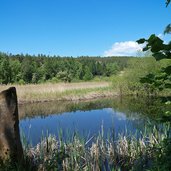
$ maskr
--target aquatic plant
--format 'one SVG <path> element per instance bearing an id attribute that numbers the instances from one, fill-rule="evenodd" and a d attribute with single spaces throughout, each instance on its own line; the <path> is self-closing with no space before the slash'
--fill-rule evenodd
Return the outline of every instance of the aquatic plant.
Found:
<path id="1" fill-rule="evenodd" d="M 150 131 L 146 131 L 139 135 L 123 134 L 119 134 L 117 139 L 109 136 L 107 139 L 104 137 L 103 124 L 101 130 L 97 136 L 94 135 L 90 137 L 86 138 L 82 138 L 75 132 L 71 139 L 66 141 L 62 139 L 62 131 L 60 136 L 56 137 L 55 135 L 48 135 L 42 138 L 41 142 L 34 147 L 24 148 L 26 157 L 29 158 L 33 165 L 37 166 L 39 170 L 62 170 L 66 171 L 73 170 L 92 170 L 96 171 L 101 170 L 117 170 L 121 169 L 130 170 L 143 169 L 147 168 L 152 165 L 154 159 L 157 153 L 156 149 L 161 147 L 164 140 L 170 137 L 170 124 L 163 126 L 159 129 L 155 127 Z"/>

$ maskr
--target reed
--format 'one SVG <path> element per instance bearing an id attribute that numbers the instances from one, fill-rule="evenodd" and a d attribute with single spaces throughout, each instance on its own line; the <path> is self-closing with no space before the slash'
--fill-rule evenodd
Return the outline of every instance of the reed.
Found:
<path id="1" fill-rule="evenodd" d="M 62 100 L 83 100 L 96 98 L 106 96 L 110 96 L 114 94 L 109 82 L 103 82 L 105 81 L 101 82 L 90 82 L 70 83 L 58 83 L 54 84 L 50 83 L 40 84 L 17 85 L 1 85 L 0 87 L 0 91 L 2 91 L 10 87 L 11 86 L 15 86 L 17 90 L 18 99 L 19 103 L 32 102 L 41 102 L 45 101 Z"/>
<path id="2" fill-rule="evenodd" d="M 93 171 L 108 170 L 121 170 L 142 169 L 148 168 L 153 159 L 156 154 L 155 152 L 156 146 L 160 146 L 163 140 L 168 138 L 170 136 L 168 133 L 170 130 L 170 125 L 167 125 L 162 128 L 162 130 L 155 127 L 151 130 L 145 132 L 138 135 L 124 134 L 119 134 L 117 139 L 110 136 L 106 139 L 104 136 L 103 124 L 101 130 L 97 136 L 94 135 L 82 138 L 75 132 L 71 139 L 63 140 L 62 130 L 58 135 L 58 139 L 55 135 L 47 135 L 43 137 L 40 143 L 33 147 L 26 145 L 24 149 L 26 158 L 30 158 L 32 165 L 38 166 L 38 170 L 61 170 L 65 171 L 76 170 L 89 170 Z"/>

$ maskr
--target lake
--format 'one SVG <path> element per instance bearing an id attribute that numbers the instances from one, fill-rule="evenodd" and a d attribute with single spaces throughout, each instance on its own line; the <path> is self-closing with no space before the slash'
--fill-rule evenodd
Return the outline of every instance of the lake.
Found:
<path id="1" fill-rule="evenodd" d="M 119 134 L 136 134 L 136 132 L 139 137 L 145 131 L 149 129 L 153 129 L 154 125 L 160 128 L 161 126 L 158 120 L 158 116 L 162 114 L 166 109 L 164 102 L 168 99 L 158 98 L 141 98 L 126 97 L 122 98 L 110 98 L 98 99 L 89 101 L 75 102 L 62 101 L 20 105 L 19 107 L 20 127 L 21 134 L 24 134 L 27 141 L 33 145 L 39 143 L 42 137 L 48 134 L 52 134 L 58 136 L 62 134 L 63 139 L 71 138 L 75 133 L 82 137 L 90 137 L 99 134 L 103 129 L 105 137 L 112 136 L 116 139 Z"/>

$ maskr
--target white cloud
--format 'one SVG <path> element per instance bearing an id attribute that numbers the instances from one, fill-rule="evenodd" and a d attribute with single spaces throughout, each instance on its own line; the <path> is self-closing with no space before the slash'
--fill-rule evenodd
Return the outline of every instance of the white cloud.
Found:
<path id="1" fill-rule="evenodd" d="M 166 45 L 169 41 L 170 43 L 170 36 L 169 38 L 170 34 L 169 36 L 167 34 L 165 35 L 161 33 L 157 35 L 159 38 L 163 40 Z"/>
<path id="2" fill-rule="evenodd" d="M 160 39 L 163 39 L 164 37 L 165 36 L 161 33 L 157 35 Z"/>
<path id="3" fill-rule="evenodd" d="M 105 51 L 104 54 L 104 56 L 136 56 L 137 52 L 142 51 L 142 47 L 145 45 L 139 44 L 137 42 L 133 41 L 126 41 L 124 42 L 118 42 L 114 43 L 110 49 Z"/>

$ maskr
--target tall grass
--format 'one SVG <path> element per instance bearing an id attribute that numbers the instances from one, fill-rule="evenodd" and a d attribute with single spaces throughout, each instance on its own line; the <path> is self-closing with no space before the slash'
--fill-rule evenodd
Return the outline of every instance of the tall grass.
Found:
<path id="1" fill-rule="evenodd" d="M 101 81 L 103 82 L 90 82 L 70 83 L 61 83 L 51 84 L 53 83 L 40 84 L 34 85 L 36 84 L 22 85 L 1 85 L 0 87 L 0 91 L 4 90 L 11 86 L 15 86 L 17 90 L 18 99 L 19 103 L 30 102 L 39 102 L 57 100 L 83 100 L 101 97 L 105 96 L 109 96 L 113 94 L 109 82 Z"/>
<path id="2" fill-rule="evenodd" d="M 104 138 L 103 125 L 101 130 L 97 136 L 94 135 L 82 138 L 76 133 L 73 134 L 70 139 L 66 140 L 63 139 L 62 131 L 58 134 L 58 138 L 54 135 L 46 135 L 34 148 L 24 144 L 25 157 L 30 159 L 32 165 L 36 166 L 39 170 L 61 170 L 66 171 L 75 170 L 73 171 L 82 170 L 87 170 L 96 171 L 105 170 L 103 171 L 112 170 L 142 170 L 149 167 L 152 163 L 153 159 L 156 154 L 156 147 L 160 146 L 163 140 L 169 138 L 170 125 L 168 124 L 163 127 L 161 126 L 160 130 L 155 127 L 150 131 L 146 131 L 138 135 L 124 134 L 119 134 L 117 139 L 114 137 L 109 136 L 108 139 Z"/>

